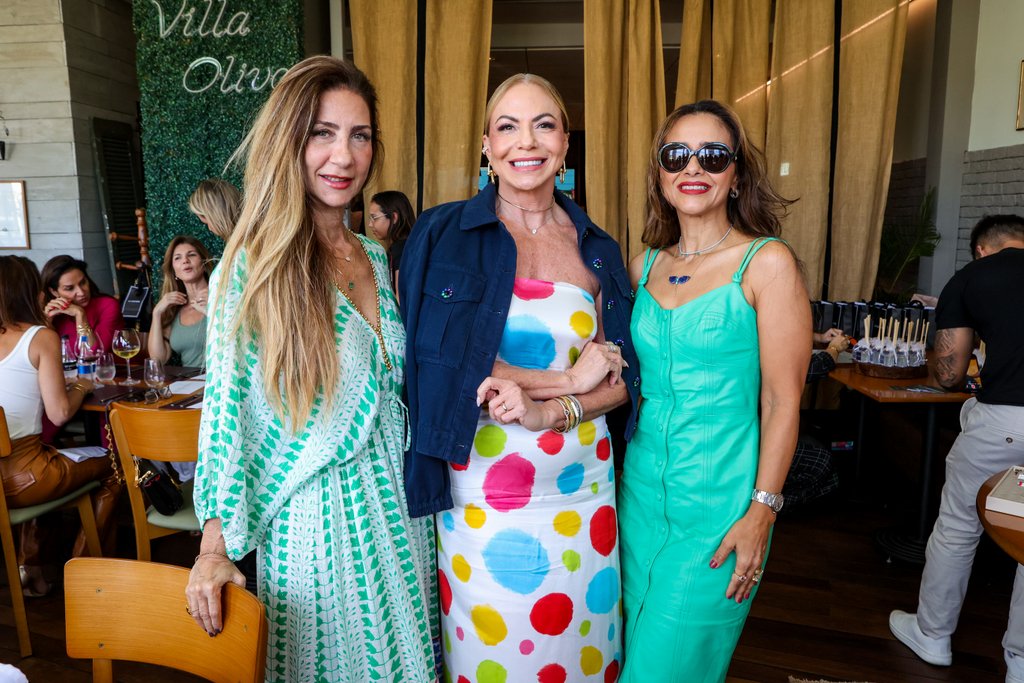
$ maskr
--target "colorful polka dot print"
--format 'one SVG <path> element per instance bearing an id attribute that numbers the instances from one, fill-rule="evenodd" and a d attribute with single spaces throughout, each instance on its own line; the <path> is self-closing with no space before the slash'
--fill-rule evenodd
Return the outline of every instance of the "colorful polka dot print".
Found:
<path id="1" fill-rule="evenodd" d="M 452 683 L 583 682 L 615 683 L 621 664 L 621 600 L 614 479 L 610 442 L 603 417 L 584 423 L 568 434 L 530 432 L 518 426 L 497 424 L 482 410 L 468 464 L 450 467 L 454 508 L 438 515 L 438 565 L 446 671 L 445 680 Z M 598 329 L 594 297 L 574 285 L 517 278 L 499 355 L 502 361 L 525 368 L 562 370 L 571 366 Z"/>

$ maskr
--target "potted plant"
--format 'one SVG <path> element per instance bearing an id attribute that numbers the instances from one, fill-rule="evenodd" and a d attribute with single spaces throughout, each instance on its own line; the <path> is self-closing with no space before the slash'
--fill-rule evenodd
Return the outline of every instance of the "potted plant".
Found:
<path id="1" fill-rule="evenodd" d="M 932 257 L 941 237 L 935 227 L 934 217 L 935 207 L 935 188 L 929 188 L 925 194 L 915 217 L 908 221 L 885 224 L 882 230 L 879 261 L 873 298 L 877 301 L 896 303 L 906 303 L 917 289 L 917 266 L 921 257 Z"/>

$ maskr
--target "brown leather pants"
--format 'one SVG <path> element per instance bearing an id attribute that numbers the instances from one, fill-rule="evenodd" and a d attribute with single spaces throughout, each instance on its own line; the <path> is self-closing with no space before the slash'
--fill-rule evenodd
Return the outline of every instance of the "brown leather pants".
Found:
<path id="1" fill-rule="evenodd" d="M 25 507 L 56 499 L 94 480 L 100 481 L 101 487 L 92 491 L 93 507 L 100 539 L 113 541 L 110 533 L 113 512 L 123 484 L 118 483 L 109 458 L 91 458 L 77 463 L 64 456 L 52 447 L 42 443 L 38 434 L 13 441 L 13 453 L 8 458 L 0 458 L 0 471 L 9 508 Z M 22 525 L 19 564 L 37 566 L 43 564 L 41 554 L 47 549 L 45 525 L 36 524 L 34 520 Z M 85 552 L 84 532 L 79 531 L 72 554 L 79 556 Z"/>

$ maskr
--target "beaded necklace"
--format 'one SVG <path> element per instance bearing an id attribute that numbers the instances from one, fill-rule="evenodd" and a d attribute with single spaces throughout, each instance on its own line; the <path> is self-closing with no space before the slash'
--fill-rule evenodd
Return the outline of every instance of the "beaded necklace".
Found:
<path id="1" fill-rule="evenodd" d="M 357 239 L 370 267 L 374 283 L 376 323 L 372 322 L 361 311 L 343 287 L 335 280 L 334 285 L 356 312 L 367 324 L 376 336 L 382 353 L 385 366 L 389 371 L 393 370 L 393 366 L 386 348 L 381 325 L 380 302 L 379 294 L 380 288 L 377 278 L 376 271 L 363 243 Z M 349 289 L 354 289 L 354 283 L 351 279 L 348 283 Z"/>

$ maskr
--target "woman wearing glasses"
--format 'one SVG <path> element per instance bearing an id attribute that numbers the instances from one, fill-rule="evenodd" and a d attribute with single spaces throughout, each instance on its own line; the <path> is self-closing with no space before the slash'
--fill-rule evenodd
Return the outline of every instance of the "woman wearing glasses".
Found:
<path id="1" fill-rule="evenodd" d="M 765 563 L 771 529 L 783 501 L 780 493 L 796 443 L 799 402 L 810 354 L 811 328 L 807 293 L 794 255 L 777 237 L 787 202 L 768 185 L 763 155 L 748 141 L 736 113 L 715 101 L 703 101 L 678 108 L 663 122 L 653 144 L 648 176 L 649 209 L 643 239 L 649 248 L 632 261 L 629 272 L 636 294 L 631 329 L 640 362 L 642 402 L 637 430 L 627 451 L 619 498 L 623 572 L 625 657 L 623 681 L 723 681 Z"/>
<path id="2" fill-rule="evenodd" d="M 370 211 L 367 221 L 372 236 L 384 246 L 387 252 L 392 285 L 397 294 L 398 288 L 398 279 L 400 264 L 406 241 L 415 221 L 415 214 L 409 200 L 405 194 L 399 191 L 383 191 L 373 195 L 370 202 Z"/>

